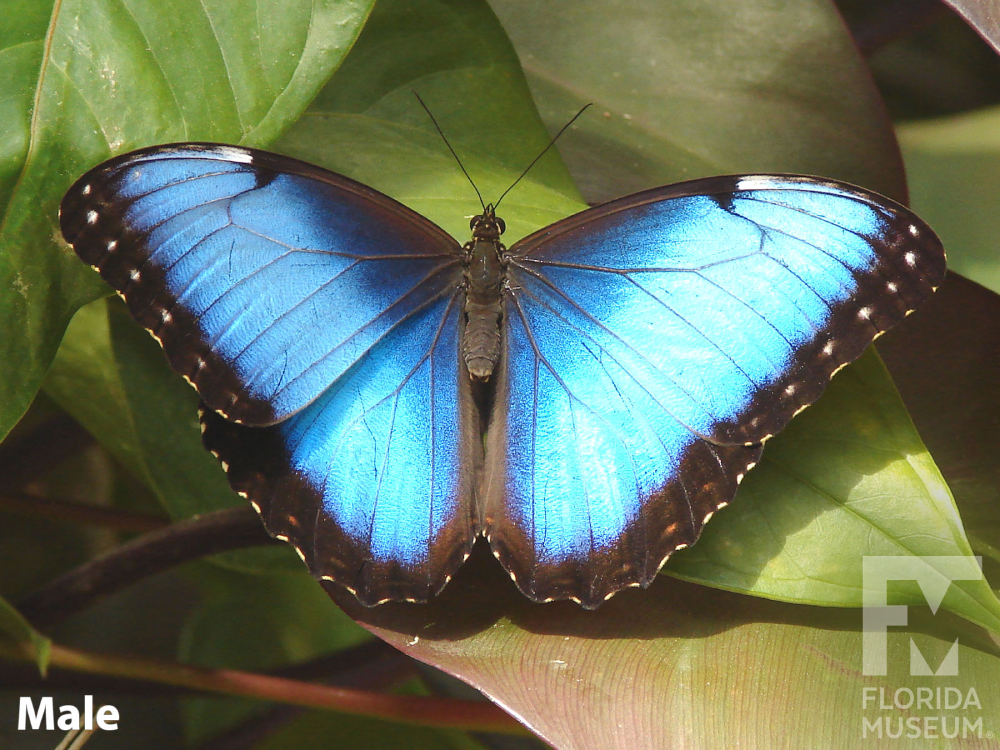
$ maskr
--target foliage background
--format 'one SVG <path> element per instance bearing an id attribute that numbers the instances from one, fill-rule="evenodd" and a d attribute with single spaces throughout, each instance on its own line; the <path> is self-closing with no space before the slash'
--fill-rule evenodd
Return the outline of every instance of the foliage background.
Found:
<path id="1" fill-rule="evenodd" d="M 915 713 L 864 709 L 862 688 L 951 684 L 980 694 L 984 731 L 998 731 L 1000 605 L 988 581 L 953 586 L 938 617 L 911 608 L 911 625 L 891 635 L 889 677 L 861 676 L 860 560 L 863 554 L 981 554 L 994 582 L 998 549 L 995 364 L 1000 283 L 995 240 L 1000 69 L 995 54 L 960 18 L 933 2 L 883 3 L 681 0 L 676 2 L 411 0 L 228 3 L 150 0 L 2 0 L 0 122 L 0 434 L 13 430 L 0 448 L 0 591 L 32 620 L 31 597 L 56 576 L 117 546 L 146 521 L 183 519 L 240 504 L 199 442 L 194 394 L 166 368 L 162 355 L 58 237 L 55 207 L 75 176 L 114 153 L 176 140 L 214 140 L 269 148 L 329 167 L 389 193 L 465 240 L 471 192 L 409 91 L 424 95 L 485 195 L 498 195 L 583 102 L 597 104 L 505 202 L 509 241 L 593 203 L 654 185 L 711 174 L 786 171 L 836 176 L 906 200 L 905 159 L 915 208 L 942 233 L 955 271 L 936 299 L 879 344 L 902 398 L 874 352 L 838 376 L 827 395 L 769 446 L 763 462 L 694 549 L 674 558 L 650 591 L 624 593 L 594 614 L 568 604 L 530 605 L 487 558 L 472 560 L 435 605 L 361 608 L 332 591 L 338 609 L 282 546 L 246 549 L 171 568 L 44 629 L 60 647 L 163 657 L 206 666 L 261 670 L 294 664 L 324 667 L 297 673 L 363 688 L 452 695 L 461 688 L 413 660 L 436 666 L 475 685 L 557 747 L 708 745 L 780 738 L 790 746 L 853 744 L 865 718 Z M 418 729 L 335 713 L 283 710 L 241 699 L 180 696 L 154 684 L 116 681 L 95 665 L 82 676 L 66 670 L 65 652 L 54 648 L 49 683 L 18 662 L 0 662 L 0 745 L 51 748 L 53 737 L 12 732 L 18 694 L 105 695 L 125 716 L 120 732 L 93 739 L 107 747 L 210 746 L 257 747 L 393 746 L 467 747 L 498 742 L 447 727 Z M 958 678 L 910 678 L 906 671 L 911 635 L 933 665 L 959 636 L 962 671 Z M 44 661 L 47 641 L 6 608 L 0 626 L 17 653 Z M 51 518 L 43 496 L 112 512 Z M 913 586 L 899 586 L 894 602 L 923 602 Z M 954 3 L 974 22 L 979 3 Z M 371 631 L 412 658 L 378 647 Z"/>

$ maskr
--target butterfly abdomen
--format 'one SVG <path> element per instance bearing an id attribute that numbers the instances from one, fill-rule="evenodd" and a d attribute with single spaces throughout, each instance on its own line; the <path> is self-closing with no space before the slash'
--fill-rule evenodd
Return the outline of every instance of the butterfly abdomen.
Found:
<path id="1" fill-rule="evenodd" d="M 467 272 L 467 286 L 465 308 L 466 322 L 462 343 L 463 359 L 472 378 L 476 380 L 487 380 L 492 374 L 498 359 L 500 347 L 500 332 L 499 328 L 501 312 L 500 296 L 503 272 L 500 260 L 501 247 L 496 240 L 476 239 L 471 244 Z"/>

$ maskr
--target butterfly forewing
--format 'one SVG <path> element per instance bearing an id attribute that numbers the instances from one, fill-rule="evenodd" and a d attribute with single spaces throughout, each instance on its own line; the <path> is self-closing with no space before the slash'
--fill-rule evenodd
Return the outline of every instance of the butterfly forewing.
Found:
<path id="1" fill-rule="evenodd" d="M 63 234 L 82 258 L 95 267 L 123 297 L 135 317 L 160 340 L 174 368 L 191 381 L 210 408 L 239 423 L 270 425 L 307 406 L 400 320 L 457 284 L 461 277 L 460 249 L 453 239 L 429 221 L 376 191 L 302 162 L 258 151 L 206 144 L 180 144 L 135 152 L 111 161 L 83 176 L 65 196 L 60 211 Z"/>
<path id="2" fill-rule="evenodd" d="M 865 190 L 794 175 L 705 179 L 643 193 L 573 216 L 515 245 L 509 254 L 502 367 L 488 443 L 484 494 L 486 529 L 495 552 L 526 594 L 536 599 L 573 598 L 593 607 L 624 586 L 647 584 L 671 552 L 694 543 L 708 518 L 732 499 L 738 483 L 759 459 L 762 443 L 819 396 L 834 373 L 929 295 L 944 276 L 944 253 L 932 231 L 905 208 Z"/>

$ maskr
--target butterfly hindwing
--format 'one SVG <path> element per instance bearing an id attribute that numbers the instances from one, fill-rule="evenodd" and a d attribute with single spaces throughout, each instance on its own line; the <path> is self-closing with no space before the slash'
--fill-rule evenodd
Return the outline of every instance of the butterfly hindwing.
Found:
<path id="1" fill-rule="evenodd" d="M 739 481 L 759 458 L 762 443 L 819 396 L 834 373 L 931 293 L 944 275 L 944 256 L 935 234 L 908 210 L 863 190 L 812 178 L 763 176 L 703 180 L 641 193 L 573 216 L 516 244 L 509 252 L 503 358 L 486 455 L 485 524 L 493 549 L 526 594 L 537 600 L 569 597 L 593 607 L 625 585 L 647 585 L 671 552 L 694 543 L 708 517 L 732 499 Z"/>
<path id="2" fill-rule="evenodd" d="M 253 501 L 270 532 L 294 545 L 317 578 L 336 581 L 369 606 L 388 600 L 425 601 L 444 586 L 469 553 L 479 529 L 472 508 L 474 466 L 481 461 L 477 421 L 472 403 L 469 378 L 460 365 L 459 346 L 462 317 L 459 293 L 442 298 L 398 326 L 311 405 L 275 426 L 256 428 L 235 425 L 210 410 L 201 414 L 206 446 L 222 459 L 234 490 Z"/>

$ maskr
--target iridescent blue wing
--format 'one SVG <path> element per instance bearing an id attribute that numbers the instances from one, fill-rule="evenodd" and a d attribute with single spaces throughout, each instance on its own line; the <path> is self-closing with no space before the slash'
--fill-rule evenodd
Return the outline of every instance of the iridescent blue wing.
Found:
<path id="1" fill-rule="evenodd" d="M 384 195 L 333 173 L 275 154 L 210 144 L 182 144 L 142 150 L 111 160 L 83 176 L 67 194 L 60 209 L 63 234 L 83 260 L 93 265 L 124 299 L 132 313 L 161 343 L 173 368 L 190 380 L 210 410 L 203 418 L 206 444 L 220 457 L 234 487 L 256 506 L 271 534 L 292 542 L 315 574 L 351 587 L 366 604 L 389 598 L 425 599 L 444 584 L 470 549 L 475 535 L 470 480 L 478 451 L 468 378 L 460 375 L 457 342 L 461 332 L 462 248 L 440 228 Z"/>
<path id="2" fill-rule="evenodd" d="M 571 597 L 592 608 L 623 586 L 648 585 L 671 552 L 693 544 L 711 515 L 730 502 L 741 479 L 757 462 L 764 442 L 822 393 L 831 376 L 929 295 L 946 272 L 943 249 L 932 231 L 906 208 L 862 189 L 806 177 L 761 176 L 708 179 L 645 192 L 575 215 L 516 244 L 509 253 L 502 363 L 486 451 L 485 527 L 495 553 L 527 595 L 537 600 Z"/>
<path id="3" fill-rule="evenodd" d="M 377 191 L 314 166 L 266 152 L 208 144 L 181 144 L 136 151 L 105 163 L 80 178 L 64 198 L 60 213 L 63 235 L 124 299 L 133 315 L 160 341 L 174 369 L 190 380 L 208 406 L 234 421 L 255 426 L 275 423 L 305 408 L 402 319 L 454 286 L 461 275 L 460 247 L 452 238 L 434 224 Z"/>
<path id="4" fill-rule="evenodd" d="M 458 356 L 463 314 L 459 295 L 440 298 L 396 327 L 351 370 L 305 409 L 271 428 L 251 428 L 237 425 L 206 409 L 202 413 L 205 445 L 223 460 L 232 487 L 255 505 L 269 531 L 294 546 L 317 578 L 336 581 L 368 606 L 390 600 L 424 601 L 441 590 L 468 555 L 480 527 L 472 508 L 474 466 L 481 465 L 482 451 L 468 375 Z"/>

